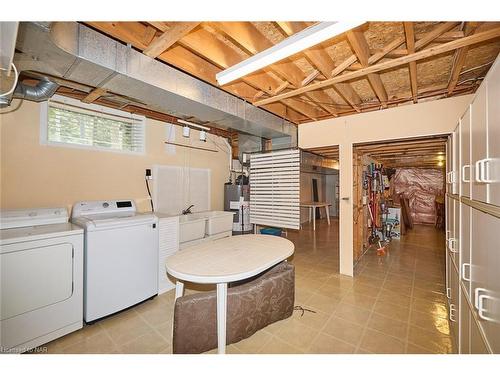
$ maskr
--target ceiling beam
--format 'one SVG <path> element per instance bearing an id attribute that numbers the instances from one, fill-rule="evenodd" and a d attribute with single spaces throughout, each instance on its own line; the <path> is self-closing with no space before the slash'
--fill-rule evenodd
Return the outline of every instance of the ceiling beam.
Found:
<path id="1" fill-rule="evenodd" d="M 249 22 L 219 22 L 217 23 L 210 23 L 209 26 L 221 32 L 232 40 L 236 44 L 245 50 L 249 55 L 253 55 L 270 48 L 275 45 L 253 25 Z M 295 87 L 301 87 L 312 81 L 315 77 L 308 77 L 295 63 L 288 59 L 285 59 L 277 63 L 271 65 L 267 68 L 275 73 Z M 335 104 L 331 98 L 322 90 L 304 94 L 311 100 L 311 102 L 332 115 L 337 117 L 337 114 L 333 107 L 327 104 Z M 281 88 L 284 89 L 289 86 L 288 84 Z"/>
<path id="2" fill-rule="evenodd" d="M 358 29 L 359 30 L 350 30 L 346 32 L 346 36 L 353 51 L 357 57 L 359 61 L 363 67 L 368 67 L 369 63 L 370 54 L 370 50 L 367 42 L 362 31 Z M 378 98 L 384 108 L 387 108 L 387 104 L 388 96 L 379 74 L 371 73 L 366 75 L 375 94 Z"/>
<path id="3" fill-rule="evenodd" d="M 284 93 L 280 95 L 262 100 L 253 104 L 258 106 L 274 102 L 302 94 L 306 92 L 331 86 L 338 83 L 343 82 L 362 77 L 368 74 L 374 73 L 390 69 L 404 65 L 410 62 L 428 58 L 435 56 L 467 46 L 498 38 L 500 37 L 500 26 L 492 29 L 436 46 L 431 47 L 399 58 L 386 61 L 366 67 L 356 71 L 350 72 L 319 82 L 311 84 L 307 86 Z"/>
<path id="4" fill-rule="evenodd" d="M 156 58 L 157 57 L 176 43 L 180 39 L 182 38 L 190 32 L 201 23 L 199 22 L 179 22 L 174 24 L 171 28 L 166 31 L 160 36 L 152 41 L 148 46 L 143 52 L 146 55 L 152 58 Z"/>
<path id="5" fill-rule="evenodd" d="M 336 68 L 333 61 L 326 51 L 322 48 L 313 48 L 302 51 L 303 53 L 310 64 L 324 75 L 326 79 L 333 77 Z M 333 87 L 342 98 L 358 112 L 360 112 L 359 106 L 361 103 L 361 99 L 351 85 L 346 83 L 342 85 L 333 85 Z M 307 23 L 303 22 L 277 22 L 276 24 L 281 28 L 286 35 L 290 36 L 308 27 Z M 351 63 L 345 64 L 346 66 L 336 74 L 338 74 L 351 64 L 356 61 L 355 55 L 351 59 Z M 333 102 L 333 99 L 329 99 Z"/>
<path id="6" fill-rule="evenodd" d="M 408 54 L 415 53 L 415 40 L 414 27 L 413 22 L 404 22 L 404 27 L 406 39 L 407 50 Z M 417 72 L 416 61 L 409 62 L 409 69 L 411 88 L 412 95 L 414 103 L 417 103 L 418 88 L 417 85 Z"/>
<path id="7" fill-rule="evenodd" d="M 415 43 L 415 49 L 416 51 L 421 49 L 432 42 L 437 38 L 443 34 L 459 24 L 458 22 L 445 22 L 440 24 L 432 30 L 424 35 L 424 36 Z"/>
<path id="8" fill-rule="evenodd" d="M 99 98 L 107 92 L 107 90 L 103 88 L 99 87 L 96 87 L 98 88 L 93 89 L 90 93 L 81 100 L 83 103 L 87 103 L 88 104 L 93 102 Z"/>
<path id="9" fill-rule="evenodd" d="M 469 47 L 465 46 L 455 51 L 453 62 L 453 66 L 450 74 L 449 83 L 447 88 L 448 94 L 452 94 L 457 84 L 459 79 L 460 73 L 465 63 Z M 464 29 L 464 35 L 468 36 L 474 33 L 474 32 L 479 25 L 475 22 L 466 22 Z"/>

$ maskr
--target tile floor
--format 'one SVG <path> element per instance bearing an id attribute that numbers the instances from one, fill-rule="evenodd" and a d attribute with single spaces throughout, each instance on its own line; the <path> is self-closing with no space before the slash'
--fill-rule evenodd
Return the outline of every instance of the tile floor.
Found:
<path id="1" fill-rule="evenodd" d="M 354 279 L 338 275 L 338 224 L 334 219 L 330 227 L 321 219 L 315 233 L 306 225 L 301 232 L 290 232 L 289 237 L 296 245 L 296 252 L 291 260 L 296 267 L 296 303 L 316 313 L 295 311 L 292 317 L 269 326 L 249 338 L 228 346 L 226 353 L 452 353 L 453 349 L 447 317 L 444 290 L 444 234 L 431 227 L 418 226 L 401 240 L 393 240 L 386 256 L 378 257 L 374 251 L 369 251 L 356 266 Z M 170 291 L 152 300 L 47 344 L 47 353 L 171 353 L 171 329 L 173 313 L 174 292 Z"/>

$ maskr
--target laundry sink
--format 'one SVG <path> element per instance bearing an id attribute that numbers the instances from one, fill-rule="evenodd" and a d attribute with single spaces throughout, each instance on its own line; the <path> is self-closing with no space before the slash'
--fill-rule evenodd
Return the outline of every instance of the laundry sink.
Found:
<path id="1" fill-rule="evenodd" d="M 197 240 L 205 237 L 206 223 L 206 217 L 199 217 L 192 215 L 183 215 L 179 217 L 179 242 L 182 243 Z"/>
<path id="2" fill-rule="evenodd" d="M 206 234 L 209 236 L 225 232 L 232 231 L 233 223 L 233 217 L 236 212 L 220 211 L 203 211 L 205 212 L 200 212 L 189 215 L 195 218 L 203 218 L 206 222 Z"/>

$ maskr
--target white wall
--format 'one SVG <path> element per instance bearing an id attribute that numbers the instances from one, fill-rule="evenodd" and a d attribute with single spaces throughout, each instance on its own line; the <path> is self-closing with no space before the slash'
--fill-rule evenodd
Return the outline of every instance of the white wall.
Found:
<path id="1" fill-rule="evenodd" d="M 389 109 L 352 115 L 338 118 L 303 124 L 298 127 L 299 147 L 304 148 L 339 145 L 340 179 L 340 273 L 353 276 L 353 207 L 352 196 L 353 192 L 352 153 L 352 145 L 356 143 L 409 138 L 435 135 L 450 134 L 454 129 L 459 119 L 472 99 L 472 95 L 455 97 L 416 104 L 411 104 Z"/>

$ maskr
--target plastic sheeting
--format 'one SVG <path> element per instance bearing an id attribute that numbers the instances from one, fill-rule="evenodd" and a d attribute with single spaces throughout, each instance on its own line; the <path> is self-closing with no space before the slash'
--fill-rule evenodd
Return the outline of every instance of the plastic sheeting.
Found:
<path id="1" fill-rule="evenodd" d="M 419 224 L 434 224 L 436 219 L 435 202 L 435 198 L 444 196 L 444 174 L 442 170 L 432 169 L 406 168 L 408 169 L 396 169 L 396 172 L 391 181 L 391 193 L 397 203 L 398 199 L 398 195 L 402 193 L 404 197 L 409 199 L 410 212 L 414 223 Z"/>

